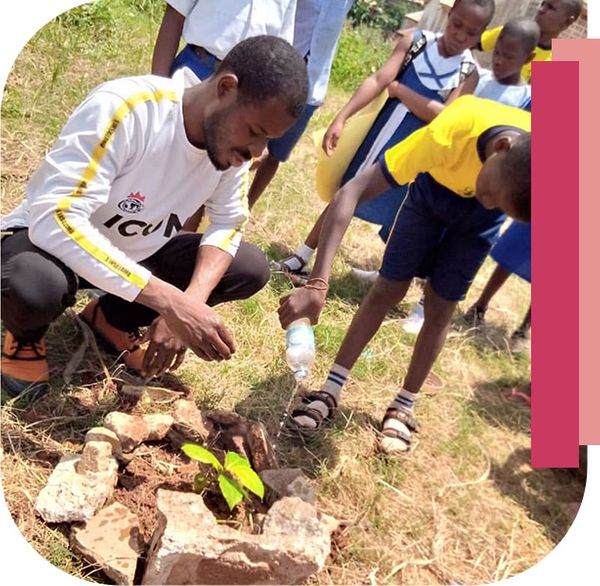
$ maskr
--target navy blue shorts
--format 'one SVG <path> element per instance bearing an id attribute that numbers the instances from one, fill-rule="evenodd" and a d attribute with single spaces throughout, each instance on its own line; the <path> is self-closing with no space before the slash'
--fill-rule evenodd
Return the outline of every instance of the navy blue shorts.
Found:
<path id="1" fill-rule="evenodd" d="M 392 281 L 408 281 L 414 277 L 429 278 L 433 290 L 441 297 L 449 301 L 458 301 L 463 299 L 477 272 L 497 238 L 505 216 L 499 209 L 487 210 L 474 198 L 463 198 L 435 181 L 429 174 L 423 173 L 409 186 L 407 195 L 399 211 L 386 248 L 380 272 L 381 276 Z"/>
<path id="2" fill-rule="evenodd" d="M 311 118 L 318 106 L 307 104 L 301 115 L 293 126 L 282 136 L 276 139 L 268 141 L 268 148 L 269 154 L 279 162 L 284 162 L 288 160 L 294 147 L 302 136 Z"/>
<path id="3" fill-rule="evenodd" d="M 176 57 L 171 67 L 170 75 L 172 76 L 174 72 L 184 67 L 189 67 L 202 82 L 214 74 L 220 62 L 215 56 L 209 53 L 202 57 L 197 54 L 192 46 L 188 44 Z"/>

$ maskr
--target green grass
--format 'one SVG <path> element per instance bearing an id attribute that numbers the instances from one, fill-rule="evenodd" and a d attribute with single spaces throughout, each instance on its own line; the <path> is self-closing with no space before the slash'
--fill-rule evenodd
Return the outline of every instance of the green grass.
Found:
<path id="1" fill-rule="evenodd" d="M 415 451 L 400 461 L 387 461 L 376 454 L 374 430 L 406 371 L 414 340 L 401 329 L 401 317 L 421 295 L 418 287 L 412 287 L 399 309 L 392 311 L 354 369 L 342 401 L 341 414 L 330 428 L 304 444 L 283 434 L 276 443 L 281 464 L 301 467 L 316 484 L 319 508 L 345 522 L 341 549 L 313 583 L 484 583 L 512 575 L 536 563 L 558 543 L 570 525 L 557 505 L 581 497 L 581 486 L 559 472 L 530 469 L 529 462 L 529 411 L 521 404 L 504 399 L 500 390 L 529 380 L 529 361 L 507 352 L 507 340 L 529 306 L 529 286 L 513 277 L 495 298 L 487 316 L 492 326 L 481 335 L 465 332 L 458 315 L 446 345 L 433 370 L 435 377 L 423 389 L 417 414 L 424 426 Z M 42 29 L 19 56 L 8 80 L 2 105 L 2 211 L 8 211 L 22 199 L 26 182 L 73 109 L 94 86 L 110 78 L 148 72 L 163 2 L 103 1 L 62 16 Z M 29 427 L 15 407 L 2 409 L 3 483 L 5 497 L 16 524 L 40 554 L 65 571 L 81 577 L 88 573 L 86 566 L 69 552 L 65 534 L 47 528 L 33 513 L 33 502 L 52 466 L 40 454 L 78 451 L 85 432 L 114 407 L 115 388 L 102 377 L 102 361 L 111 369 L 110 358 L 89 348 L 69 386 L 61 380 L 65 364 L 82 341 L 77 325 L 65 315 L 52 326 L 48 336 L 53 389 L 48 420 Z M 234 333 L 239 351 L 227 364 L 205 363 L 189 355 L 177 377 L 192 387 L 194 398 L 201 408 L 229 409 L 262 421 L 275 436 L 295 386 L 284 361 L 284 333 L 279 326 L 276 313 L 280 296 L 291 289 L 286 279 L 276 278 L 254 298 L 218 308 Z M 273 259 L 300 242 L 324 206 L 316 196 L 310 176 L 317 160 L 310 133 L 327 125 L 358 84 L 385 60 L 390 50 L 378 33 L 347 29 L 342 40 L 327 102 L 315 115 L 305 136 L 257 205 L 249 238 Z M 375 268 L 383 251 L 374 227 L 354 220 L 333 266 L 333 287 L 316 333 L 318 357 L 307 387 L 315 390 L 322 383 L 366 288 L 347 275 L 351 265 Z M 480 291 L 494 267 L 488 259 L 458 313 L 463 312 Z"/>

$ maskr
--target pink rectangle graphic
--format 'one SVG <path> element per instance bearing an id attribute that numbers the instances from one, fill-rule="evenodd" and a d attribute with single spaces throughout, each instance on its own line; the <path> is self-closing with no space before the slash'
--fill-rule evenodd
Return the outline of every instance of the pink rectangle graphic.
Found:
<path id="1" fill-rule="evenodd" d="M 532 333 L 532 439 L 531 462 L 533 467 L 578 467 L 578 433 L 579 347 L 578 340 L 579 248 L 578 244 L 579 182 L 579 64 L 575 62 L 543 62 L 532 65 L 533 93 L 532 124 Z M 557 80 L 565 91 L 557 91 Z"/>

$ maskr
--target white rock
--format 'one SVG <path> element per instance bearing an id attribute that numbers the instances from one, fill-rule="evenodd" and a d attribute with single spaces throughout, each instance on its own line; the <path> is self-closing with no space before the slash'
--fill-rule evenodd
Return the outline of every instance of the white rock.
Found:
<path id="1" fill-rule="evenodd" d="M 81 459 L 80 455 L 69 455 L 63 457 L 51 475 L 46 485 L 39 494 L 35 504 L 35 510 L 45 521 L 53 523 L 81 521 L 86 522 L 103 506 L 112 493 L 117 481 L 118 464 L 112 457 L 105 472 L 77 474 L 77 466 Z"/>
<path id="2" fill-rule="evenodd" d="M 217 524 L 213 515 L 206 507 L 200 495 L 168 491 L 159 489 L 157 495 L 159 522 L 151 543 L 143 584 L 288 584 L 299 583 L 321 570 L 329 553 L 330 547 L 329 534 L 319 522 L 315 508 L 297 498 L 283 498 L 266 517 L 264 535 L 253 535 L 242 533 L 224 525 Z"/>
<path id="3" fill-rule="evenodd" d="M 114 503 L 98 512 L 83 528 L 73 528 L 71 535 L 71 541 L 73 548 L 98 567 L 112 580 L 117 584 L 124 585 L 133 585 L 138 559 L 142 549 L 142 543 L 138 517 L 123 505 L 119 503 Z"/>
<path id="4" fill-rule="evenodd" d="M 105 427 L 114 432 L 118 437 L 121 443 L 123 452 L 130 452 L 141 443 L 147 439 L 150 431 L 147 424 L 141 417 L 119 412 L 111 412 L 106 416 L 104 421 Z"/>
<path id="5" fill-rule="evenodd" d="M 148 429 L 148 435 L 146 439 L 152 441 L 156 441 L 164 439 L 171 427 L 174 421 L 173 416 L 166 414 L 152 414 L 150 415 L 144 415 L 142 418 Z"/>
<path id="6" fill-rule="evenodd" d="M 113 448 L 113 454 L 116 458 L 120 456 L 122 450 L 120 441 L 117 435 L 112 431 L 104 427 L 96 427 L 91 429 L 86 433 L 84 441 L 86 443 L 90 441 L 105 441 L 111 444 Z"/>

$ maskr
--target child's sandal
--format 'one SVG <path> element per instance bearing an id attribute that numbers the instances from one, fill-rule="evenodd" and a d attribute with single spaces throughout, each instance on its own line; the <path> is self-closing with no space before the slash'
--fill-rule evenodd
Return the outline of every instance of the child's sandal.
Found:
<path id="1" fill-rule="evenodd" d="M 302 403 L 305 405 L 294 410 L 291 414 L 291 421 L 296 429 L 304 434 L 310 434 L 320 430 L 326 424 L 334 418 L 337 413 L 338 407 L 338 403 L 334 396 L 325 391 L 318 391 L 305 394 L 301 398 Z M 327 415 L 323 415 L 321 411 L 313 407 L 309 407 L 310 404 L 318 401 L 325 405 L 327 409 Z M 298 417 L 307 417 L 315 423 L 315 427 L 303 425 L 295 419 Z"/>
<path id="2" fill-rule="evenodd" d="M 389 455 L 401 452 L 403 453 L 409 450 L 413 441 L 412 433 L 418 433 L 420 426 L 417 420 L 410 414 L 403 410 L 391 407 L 387 409 L 382 424 L 382 428 L 380 440 L 378 443 L 380 450 Z M 388 424 L 393 421 L 392 425 Z"/>

